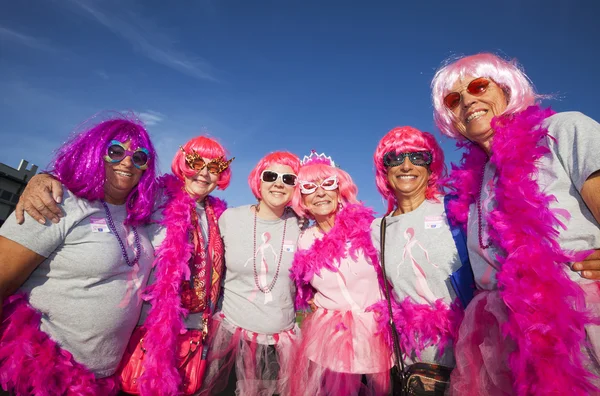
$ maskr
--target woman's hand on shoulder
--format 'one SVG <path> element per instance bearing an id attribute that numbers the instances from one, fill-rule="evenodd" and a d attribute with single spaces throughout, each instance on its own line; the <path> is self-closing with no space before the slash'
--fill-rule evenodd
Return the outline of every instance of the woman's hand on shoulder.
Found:
<path id="1" fill-rule="evenodd" d="M 24 212 L 26 212 L 37 221 L 44 225 L 47 219 L 54 223 L 58 223 L 63 215 L 62 211 L 58 205 L 62 201 L 63 189 L 62 184 L 52 176 L 47 174 L 40 174 L 34 176 L 28 183 L 20 198 L 15 210 L 15 216 L 18 224 L 24 223 Z"/>
<path id="2" fill-rule="evenodd" d="M 582 261 L 573 263 L 572 268 L 573 271 L 578 271 L 583 278 L 594 280 L 600 280 L 600 249 L 596 249 L 593 253 L 589 255 Z"/>

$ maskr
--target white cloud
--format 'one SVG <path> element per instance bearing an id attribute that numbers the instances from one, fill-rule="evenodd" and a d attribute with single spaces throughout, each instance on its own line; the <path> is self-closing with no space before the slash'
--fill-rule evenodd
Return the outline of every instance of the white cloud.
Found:
<path id="1" fill-rule="evenodd" d="M 209 63 L 198 57 L 174 48 L 172 44 L 174 40 L 162 33 L 148 20 L 141 17 L 139 12 L 132 9 L 123 9 L 123 3 L 117 3 L 121 9 L 116 12 L 99 8 L 103 5 L 106 9 L 106 2 L 92 2 L 85 0 L 69 0 L 77 9 L 106 27 L 114 33 L 126 39 L 134 48 L 150 59 L 180 72 L 196 78 L 215 82 L 219 81 L 214 75 L 214 69 Z"/>
<path id="2" fill-rule="evenodd" d="M 141 120 L 147 125 L 145 126 L 152 126 L 156 125 L 165 119 L 165 116 L 161 113 L 150 110 L 148 110 L 144 112 L 140 112 L 138 115 Z"/>
<path id="3" fill-rule="evenodd" d="M 51 46 L 42 39 L 27 35 L 5 27 L 0 26 L 0 40 L 11 41 L 24 46 L 35 49 L 52 52 L 57 50 Z"/>

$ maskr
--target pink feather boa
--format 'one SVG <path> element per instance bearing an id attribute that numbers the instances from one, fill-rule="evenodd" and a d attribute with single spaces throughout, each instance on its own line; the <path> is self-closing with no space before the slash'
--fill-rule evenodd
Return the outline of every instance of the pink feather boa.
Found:
<path id="1" fill-rule="evenodd" d="M 0 382 L 4 390 L 8 390 L 19 396 L 23 395 L 50 396 L 60 395 L 79 396 L 97 396 L 113 395 L 117 393 L 119 389 L 115 377 L 110 377 L 99 379 L 83 365 L 75 361 L 71 353 L 63 349 L 44 332 L 40 330 L 41 314 L 28 304 L 27 296 L 23 294 L 15 294 L 6 299 L 3 306 L 3 318 L 0 327 Z"/>
<path id="2" fill-rule="evenodd" d="M 189 313 L 182 307 L 180 292 L 182 282 L 190 278 L 189 262 L 194 248 L 190 238 L 192 224 L 190 210 L 196 203 L 185 190 L 181 181 L 172 175 L 165 175 L 160 180 L 168 199 L 164 209 L 161 224 L 167 229 L 166 238 L 156 252 L 156 258 L 154 262 L 156 281 L 146 289 L 144 299 L 153 304 L 144 325 L 147 331 L 143 341 L 147 350 L 144 364 L 145 370 L 139 381 L 141 395 L 177 395 L 182 381 L 176 366 L 177 336 L 185 331 L 183 318 Z M 217 220 L 227 207 L 225 201 L 209 196 L 208 203 L 213 207 Z"/>
<path id="3" fill-rule="evenodd" d="M 503 334 L 516 342 L 516 349 L 509 357 L 509 365 L 514 378 L 514 389 L 517 395 L 538 395 L 549 394 L 588 395 L 598 391 L 591 381 L 591 374 L 585 369 L 588 359 L 582 351 L 586 344 L 585 325 L 593 323 L 585 311 L 584 293 L 579 285 L 569 279 L 565 272 L 565 263 L 572 261 L 574 256 L 562 250 L 557 240 L 559 227 L 564 226 L 549 208 L 554 196 L 544 193 L 537 183 L 537 161 L 551 150 L 547 146 L 548 132 L 542 125 L 545 119 L 554 113 L 550 110 L 533 106 L 520 113 L 493 119 L 492 126 L 495 132 L 490 159 L 497 169 L 494 191 L 497 207 L 487 215 L 491 241 L 503 251 L 496 258 L 501 268 L 497 275 L 499 292 L 508 311 L 508 320 L 502 327 Z M 481 181 L 481 173 L 488 156 L 477 146 L 470 143 L 462 143 L 467 150 L 462 159 L 462 167 L 453 169 L 451 185 L 460 197 L 449 204 L 449 217 L 465 225 L 469 207 L 476 200 Z"/>
<path id="4" fill-rule="evenodd" d="M 449 306 L 441 299 L 436 300 L 434 305 L 426 304 L 417 304 L 407 296 L 400 304 L 392 297 L 392 312 L 394 323 L 398 332 L 400 348 L 405 356 L 411 356 L 413 352 L 420 360 L 422 350 L 433 345 L 438 347 L 440 357 L 444 352 L 445 348 L 456 341 L 460 324 L 464 316 L 464 312 L 458 300 Z M 369 307 L 367 311 L 373 311 L 378 325 L 378 331 L 384 334 L 388 346 L 393 347 L 392 335 L 390 328 L 389 310 L 387 300 L 384 299 Z"/>
<path id="5" fill-rule="evenodd" d="M 357 259 L 359 254 L 364 254 L 375 268 L 380 285 L 384 285 L 379 262 L 378 252 L 373 245 L 370 234 L 370 227 L 374 217 L 374 212 L 370 209 L 361 204 L 353 204 L 347 206 L 336 215 L 334 227 L 321 239 L 317 239 L 309 249 L 296 251 L 290 272 L 292 278 L 296 282 L 297 292 L 295 302 L 297 309 L 304 309 L 308 307 L 307 301 L 312 298 L 314 291 L 310 283 L 313 277 L 319 274 L 322 268 L 337 273 L 340 260 L 346 257 L 346 242 L 351 241 L 348 253 L 353 260 Z"/>

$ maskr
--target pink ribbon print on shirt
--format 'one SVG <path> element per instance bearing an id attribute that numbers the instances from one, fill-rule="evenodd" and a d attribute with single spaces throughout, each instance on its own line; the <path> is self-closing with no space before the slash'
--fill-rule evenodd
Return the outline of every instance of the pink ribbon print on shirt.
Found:
<path id="1" fill-rule="evenodd" d="M 266 255 L 270 251 L 273 257 L 273 263 L 277 263 L 279 257 L 270 242 L 271 236 L 269 232 L 264 232 L 261 236 L 262 243 L 256 248 L 254 255 L 245 262 L 244 267 L 245 267 L 250 263 L 254 263 L 254 260 L 259 258 L 258 256 L 260 252 L 260 270 L 258 280 L 261 288 L 265 289 L 269 286 L 269 282 L 267 281 L 268 267 Z M 259 290 L 257 285 L 255 285 L 248 300 L 253 302 L 257 295 Z M 271 291 L 264 293 L 265 297 L 264 304 L 270 303 L 273 299 Z"/>
<path id="2" fill-rule="evenodd" d="M 426 274 L 413 255 L 413 248 L 418 247 L 423 251 L 428 263 L 436 268 L 440 268 L 430 261 L 428 252 L 418 240 L 414 237 L 415 233 L 413 228 L 407 228 L 404 233 L 404 237 L 407 241 L 403 250 L 402 260 L 400 262 L 397 266 L 397 276 L 400 277 L 401 266 L 405 261 L 407 256 L 410 258 L 411 266 L 416 279 L 416 290 L 417 294 L 432 304 L 437 299 L 429 287 L 426 278 Z"/>

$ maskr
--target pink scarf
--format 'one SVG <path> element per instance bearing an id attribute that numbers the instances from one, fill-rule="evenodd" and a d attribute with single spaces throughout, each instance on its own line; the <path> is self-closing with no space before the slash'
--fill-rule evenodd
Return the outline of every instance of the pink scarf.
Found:
<path id="1" fill-rule="evenodd" d="M 545 394 L 588 395 L 598 391 L 591 381 L 591 374 L 585 369 L 588 359 L 582 350 L 586 342 L 585 325 L 593 323 L 585 312 L 584 293 L 578 284 L 570 280 L 565 272 L 565 264 L 574 260 L 574 256 L 562 250 L 557 240 L 560 227 L 565 227 L 548 208 L 554 197 L 543 192 L 537 182 L 537 162 L 550 151 L 547 144 L 548 132 L 543 125 L 544 120 L 554 113 L 550 110 L 532 106 L 522 112 L 508 116 L 494 118 L 491 123 L 495 133 L 491 148 L 490 160 L 497 168 L 494 190 L 497 207 L 486 216 L 491 242 L 502 251 L 496 258 L 500 270 L 497 275 L 499 293 L 508 310 L 508 321 L 502 325 L 503 336 L 510 337 L 516 344 L 516 349 L 509 357 L 508 363 L 513 375 L 515 392 L 519 395 L 541 395 Z M 451 186 L 460 198 L 449 203 L 449 218 L 466 225 L 469 207 L 478 197 L 483 168 L 488 157 L 479 146 L 465 141 L 457 146 L 468 148 L 462 159 L 460 168 L 453 167 Z"/>
<path id="2" fill-rule="evenodd" d="M 183 319 L 188 313 L 181 303 L 181 283 L 190 278 L 189 262 L 194 251 L 194 246 L 190 239 L 192 229 L 191 208 L 195 208 L 195 202 L 184 189 L 182 181 L 171 175 L 165 175 L 160 180 L 168 197 L 168 201 L 165 206 L 161 223 L 167 230 L 166 238 L 156 252 L 156 259 L 154 263 L 156 280 L 145 292 L 145 299 L 153 305 L 143 326 L 148 330 L 143 341 L 147 351 L 145 357 L 145 371 L 139 380 L 141 395 L 176 395 L 182 382 L 176 366 L 177 335 L 186 332 Z M 226 208 L 226 203 L 218 198 L 208 196 L 207 205 L 211 205 L 217 220 Z M 209 251 L 222 256 L 222 252 L 214 252 L 214 247 L 209 247 Z M 219 261 L 213 259 L 213 264 Z"/>

